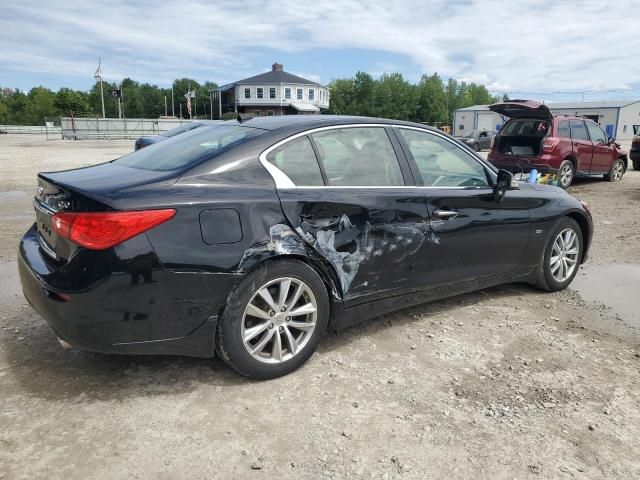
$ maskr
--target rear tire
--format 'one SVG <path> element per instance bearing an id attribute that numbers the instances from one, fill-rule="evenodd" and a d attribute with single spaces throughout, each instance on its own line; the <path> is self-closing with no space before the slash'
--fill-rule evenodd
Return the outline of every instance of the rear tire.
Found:
<path id="1" fill-rule="evenodd" d="M 224 361 L 241 375 L 257 379 L 272 379 L 288 374 L 301 366 L 312 356 L 327 328 L 329 317 L 329 298 L 324 284 L 317 272 L 304 263 L 296 260 L 270 261 L 247 275 L 228 297 L 224 311 L 220 318 L 216 338 L 216 350 Z"/>
<path id="2" fill-rule="evenodd" d="M 565 289 L 573 280 L 579 269 L 583 250 L 583 238 L 581 229 L 577 222 L 569 217 L 564 217 L 558 223 L 549 236 L 541 257 L 541 262 L 538 268 L 536 286 L 543 290 L 553 292 Z"/>
<path id="3" fill-rule="evenodd" d="M 624 162 L 620 157 L 612 165 L 609 173 L 604 175 L 604 179 L 609 182 L 616 182 L 621 180 L 623 176 L 625 171 Z"/>
<path id="4" fill-rule="evenodd" d="M 572 183 L 573 179 L 575 175 L 575 168 L 573 162 L 569 160 L 564 160 L 560 166 L 558 171 L 559 181 L 559 185 L 564 189 L 568 188 Z"/>

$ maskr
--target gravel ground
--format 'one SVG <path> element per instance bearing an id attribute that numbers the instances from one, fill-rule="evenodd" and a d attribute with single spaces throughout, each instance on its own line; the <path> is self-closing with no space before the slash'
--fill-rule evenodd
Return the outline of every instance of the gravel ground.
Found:
<path id="1" fill-rule="evenodd" d="M 640 478 L 640 336 L 637 329 L 612 305 L 590 302 L 571 290 L 549 295 L 520 284 L 495 288 L 391 314 L 324 339 L 317 353 L 304 368 L 287 377 L 267 382 L 250 382 L 232 373 L 219 361 L 172 357 L 122 357 L 61 350 L 51 330 L 21 297 L 15 265 L 17 240 L 33 219 L 31 202 L 36 172 L 80 166 L 112 158 L 131 150 L 132 142 L 82 141 L 47 141 L 38 136 L 0 136 L 0 428 L 0 479 L 34 478 L 65 479 L 108 478 L 168 479 L 323 478 L 423 479 L 428 478 Z M 598 267 L 626 263 L 640 265 L 639 235 L 640 172 L 630 170 L 619 185 L 583 179 L 570 190 L 591 204 L 597 228 L 587 276 L 598 282 Z"/>

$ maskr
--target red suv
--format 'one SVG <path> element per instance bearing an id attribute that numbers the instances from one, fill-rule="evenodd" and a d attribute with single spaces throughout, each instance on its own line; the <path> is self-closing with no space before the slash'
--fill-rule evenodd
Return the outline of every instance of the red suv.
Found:
<path id="1" fill-rule="evenodd" d="M 633 138 L 631 149 L 629 153 L 631 159 L 635 170 L 640 170 L 640 128 L 635 132 L 635 136 Z"/>
<path id="2" fill-rule="evenodd" d="M 494 138 L 488 156 L 489 161 L 496 166 L 516 173 L 521 172 L 526 173 L 535 168 L 541 173 L 556 172 L 561 186 L 566 189 L 572 182 L 575 175 L 603 175 L 607 181 L 620 181 L 627 168 L 627 155 L 614 140 L 606 134 L 598 124 L 584 117 L 563 115 L 554 116 L 546 105 L 534 101 L 520 100 L 511 101 L 489 105 L 490 110 L 510 118 Z"/>

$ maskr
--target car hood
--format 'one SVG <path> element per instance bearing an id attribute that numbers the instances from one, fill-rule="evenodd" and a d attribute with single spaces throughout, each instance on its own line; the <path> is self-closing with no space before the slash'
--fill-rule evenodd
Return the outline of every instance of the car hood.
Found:
<path id="1" fill-rule="evenodd" d="M 549 108 L 545 105 L 536 101 L 524 100 L 509 100 L 511 101 L 493 104 L 489 106 L 490 110 L 501 115 L 511 118 L 522 118 L 546 120 L 552 120 L 552 114 Z"/>

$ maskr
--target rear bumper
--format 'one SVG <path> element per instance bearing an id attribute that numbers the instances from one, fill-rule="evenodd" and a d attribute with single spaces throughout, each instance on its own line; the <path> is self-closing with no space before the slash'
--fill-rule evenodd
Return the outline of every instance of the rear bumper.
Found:
<path id="1" fill-rule="evenodd" d="M 63 267 L 55 267 L 39 249 L 35 228 L 31 228 L 22 239 L 18 259 L 19 272 L 24 296 L 32 306 L 49 324 L 60 339 L 78 349 L 105 353 L 128 354 L 160 354 L 210 357 L 214 356 L 214 341 L 218 313 L 228 292 L 236 282 L 231 274 L 210 275 L 168 272 L 151 260 L 142 259 L 148 271 L 130 259 L 145 257 L 139 250 L 145 250 L 149 240 L 143 235 L 116 248 L 120 251 L 88 252 L 93 256 L 90 261 L 80 252 Z M 108 261 L 112 263 L 102 271 L 95 266 Z M 82 270 L 92 270 L 91 275 L 81 275 Z"/>
<path id="2" fill-rule="evenodd" d="M 629 153 L 629 158 L 634 162 L 640 162 L 640 150 L 630 150 Z"/>

